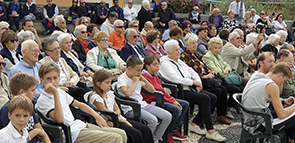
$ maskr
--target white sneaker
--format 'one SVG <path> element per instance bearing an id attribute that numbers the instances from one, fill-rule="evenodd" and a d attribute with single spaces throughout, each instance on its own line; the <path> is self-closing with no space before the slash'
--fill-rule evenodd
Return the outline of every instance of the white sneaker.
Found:
<path id="1" fill-rule="evenodd" d="M 234 119 L 234 117 L 231 113 L 231 111 L 228 111 L 226 115 L 226 117 L 231 118 L 229 119 Z"/>
<path id="2" fill-rule="evenodd" d="M 190 124 L 189 123 L 189 127 L 188 127 L 190 131 L 194 132 L 200 135 L 205 135 L 206 133 L 206 131 L 201 129 L 200 127 L 196 125 L 197 126 L 194 126 Z"/>
<path id="3" fill-rule="evenodd" d="M 212 133 L 214 134 L 209 134 L 207 131 L 206 136 L 206 138 L 220 142 L 222 142 L 226 140 L 226 138 L 222 136 L 217 132 Z"/>

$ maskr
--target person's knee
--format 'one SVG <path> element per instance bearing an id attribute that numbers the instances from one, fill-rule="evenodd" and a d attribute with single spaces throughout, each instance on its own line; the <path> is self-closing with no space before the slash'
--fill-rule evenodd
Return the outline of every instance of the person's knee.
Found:
<path id="1" fill-rule="evenodd" d="M 162 114 L 163 114 L 162 118 L 160 119 L 165 122 L 169 122 L 170 123 L 172 119 L 172 116 L 170 112 L 169 114 L 169 112 L 165 110 Z"/>

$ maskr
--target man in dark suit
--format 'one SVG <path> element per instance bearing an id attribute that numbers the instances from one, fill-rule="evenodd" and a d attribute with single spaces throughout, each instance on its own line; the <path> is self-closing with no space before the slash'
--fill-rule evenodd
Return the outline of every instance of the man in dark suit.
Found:
<path id="1" fill-rule="evenodd" d="M 127 28 L 129 29 L 126 29 L 124 36 L 127 41 L 127 42 L 123 47 L 121 50 L 120 55 L 121 58 L 126 62 L 129 56 L 133 55 L 137 55 L 142 61 L 144 59 L 146 55 L 145 54 L 141 47 L 138 45 L 137 44 L 138 38 L 139 38 L 138 34 L 136 30 L 132 28 Z"/>

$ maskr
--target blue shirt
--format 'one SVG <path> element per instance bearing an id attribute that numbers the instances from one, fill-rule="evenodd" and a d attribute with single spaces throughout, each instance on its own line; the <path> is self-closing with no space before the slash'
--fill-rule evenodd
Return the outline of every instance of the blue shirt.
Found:
<path id="1" fill-rule="evenodd" d="M 8 106 L 10 102 L 9 100 L 1 109 L 0 112 L 0 129 L 5 127 L 6 126 L 7 126 L 10 121 L 10 119 L 8 117 Z M 39 123 L 39 121 L 34 111 L 33 111 L 30 118 L 28 123 L 26 127 L 25 127 L 27 130 L 29 132 L 34 129 L 35 124 Z M 34 143 L 39 142 L 37 138 L 35 137 L 29 142 Z"/>
<path id="2" fill-rule="evenodd" d="M 162 36 L 162 41 L 169 39 L 171 37 L 169 35 L 170 29 L 166 29 L 168 30 L 165 30 Z"/>
<path id="3" fill-rule="evenodd" d="M 219 24 L 219 16 L 214 17 L 216 16 L 214 16 L 213 23 L 216 27 L 217 27 L 221 26 Z"/>
<path id="4" fill-rule="evenodd" d="M 114 6 L 109 9 L 109 13 L 114 12 L 116 12 L 118 14 L 118 19 L 119 19 L 123 20 L 123 16 L 124 18 L 123 13 L 123 9 L 119 6 L 118 5 L 118 10 L 117 11 L 115 10 L 115 6 Z"/>
<path id="5" fill-rule="evenodd" d="M 18 63 L 12 67 L 10 69 L 8 72 L 8 79 L 9 79 L 16 73 L 20 72 L 24 72 L 32 75 L 37 79 L 39 80 L 39 84 L 36 87 L 36 94 L 33 100 L 33 103 L 36 103 L 37 101 L 37 100 L 44 89 L 44 87 L 42 83 L 40 82 L 40 78 L 38 73 L 40 66 L 38 63 L 35 63 L 32 67 L 21 59 L 19 63 Z"/>

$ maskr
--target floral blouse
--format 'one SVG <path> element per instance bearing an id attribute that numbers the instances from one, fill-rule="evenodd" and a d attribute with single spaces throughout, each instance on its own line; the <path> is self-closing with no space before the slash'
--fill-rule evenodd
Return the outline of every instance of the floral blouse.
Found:
<path id="1" fill-rule="evenodd" d="M 223 23 L 223 28 L 227 29 L 231 31 L 231 30 L 239 27 L 239 24 L 237 20 L 235 19 L 231 21 L 229 19 L 225 19 Z"/>

